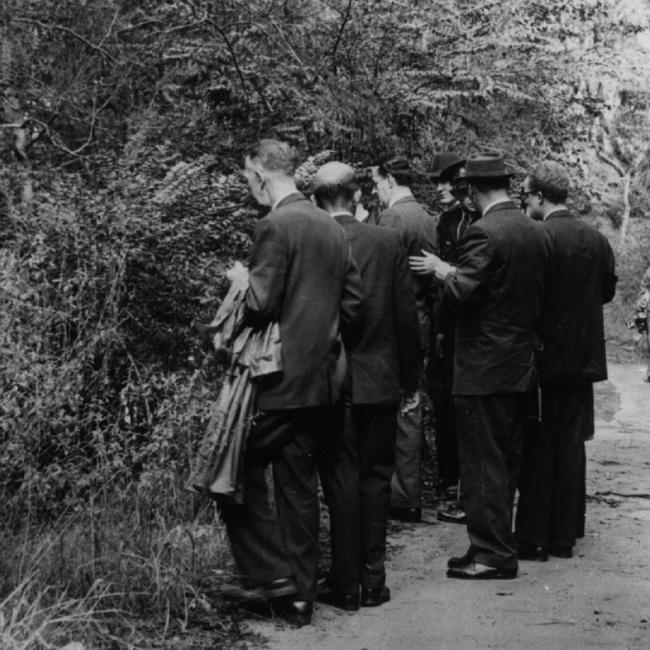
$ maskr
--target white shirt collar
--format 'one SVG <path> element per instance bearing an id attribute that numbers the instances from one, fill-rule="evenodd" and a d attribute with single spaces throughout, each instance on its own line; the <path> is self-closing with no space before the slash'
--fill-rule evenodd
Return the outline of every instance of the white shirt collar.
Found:
<path id="1" fill-rule="evenodd" d="M 341 211 L 331 212 L 329 213 L 331 217 L 346 216 L 350 216 L 354 218 L 354 214 L 349 211 L 345 210 L 339 210 Z"/>

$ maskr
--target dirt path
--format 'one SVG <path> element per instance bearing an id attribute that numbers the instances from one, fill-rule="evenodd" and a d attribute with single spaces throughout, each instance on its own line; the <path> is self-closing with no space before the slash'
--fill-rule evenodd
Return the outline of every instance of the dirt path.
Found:
<path id="1" fill-rule="evenodd" d="M 596 386 L 596 439 L 588 444 L 588 509 L 586 537 L 578 543 L 573 559 L 564 560 L 552 558 L 546 563 L 522 562 L 518 579 L 510 581 L 463 582 L 445 578 L 446 558 L 466 551 L 466 530 L 460 525 L 437 523 L 433 509 L 426 513 L 426 523 L 391 529 L 388 574 L 393 599 L 384 606 L 348 614 L 324 605 L 317 605 L 312 626 L 296 630 L 269 621 L 250 623 L 254 630 L 269 639 L 268 647 L 286 650 L 323 649 L 365 650 L 407 650 L 425 648 L 552 648 L 650 648 L 650 385 L 642 382 L 643 370 L 639 365 L 610 365 L 610 380 Z"/>

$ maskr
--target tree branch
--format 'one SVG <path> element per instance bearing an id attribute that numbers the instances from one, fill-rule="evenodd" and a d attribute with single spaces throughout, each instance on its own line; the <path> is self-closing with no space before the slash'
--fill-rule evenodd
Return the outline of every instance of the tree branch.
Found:
<path id="1" fill-rule="evenodd" d="M 73 30 L 64 26 L 56 24 L 44 23 L 38 20 L 28 18 L 16 17 L 15 21 L 39 26 L 44 29 L 50 29 L 61 31 L 70 35 L 86 45 L 89 48 L 99 53 L 116 65 L 119 63 L 112 55 L 99 45 L 94 44 Z"/>
<path id="2" fill-rule="evenodd" d="M 338 48 L 342 39 L 343 34 L 350 18 L 352 4 L 352 0 L 348 0 L 348 3 L 346 9 L 342 18 L 341 24 L 336 37 L 332 50 L 331 54 L 332 62 L 332 70 L 335 74 L 337 71 L 336 56 Z"/>

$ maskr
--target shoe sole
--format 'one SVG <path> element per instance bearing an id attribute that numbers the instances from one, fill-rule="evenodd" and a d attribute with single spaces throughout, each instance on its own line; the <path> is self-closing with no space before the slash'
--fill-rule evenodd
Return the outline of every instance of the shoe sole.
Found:
<path id="1" fill-rule="evenodd" d="M 447 572 L 447 577 L 452 578 L 470 580 L 487 580 L 498 579 L 502 580 L 513 579 L 517 578 L 517 571 L 512 572 L 498 571 L 488 571 L 476 574 L 470 574 L 454 569 L 449 569 Z"/>
<path id="2" fill-rule="evenodd" d="M 436 518 L 440 521 L 449 523 L 466 524 L 466 516 L 464 515 L 460 517 L 454 517 L 449 515 L 441 514 L 443 513 L 438 513 Z"/>

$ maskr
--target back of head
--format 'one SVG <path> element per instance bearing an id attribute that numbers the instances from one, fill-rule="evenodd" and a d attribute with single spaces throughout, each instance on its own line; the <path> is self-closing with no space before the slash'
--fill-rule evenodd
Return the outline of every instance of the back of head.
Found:
<path id="1" fill-rule="evenodd" d="M 262 139 L 250 148 L 247 153 L 247 158 L 261 166 L 264 170 L 273 174 L 283 175 L 293 177 L 297 164 L 297 155 L 294 149 L 289 144 L 273 139 Z"/>
<path id="2" fill-rule="evenodd" d="M 395 182 L 396 183 L 401 186 L 410 187 L 414 180 L 414 173 L 407 159 L 403 157 L 394 157 L 378 165 L 377 171 L 382 177 L 392 176 Z"/>
<path id="3" fill-rule="evenodd" d="M 346 164 L 334 161 L 324 164 L 316 173 L 312 181 L 312 189 L 314 197 L 318 206 L 327 210 L 333 208 L 351 210 L 354 205 L 356 193 L 359 189 L 354 169 Z"/>
<path id="4" fill-rule="evenodd" d="M 530 189 L 541 193 L 550 203 L 557 204 L 561 204 L 565 202 L 569 194 L 570 182 L 567 170 L 560 164 L 553 161 L 547 160 L 538 164 L 530 175 Z"/>

